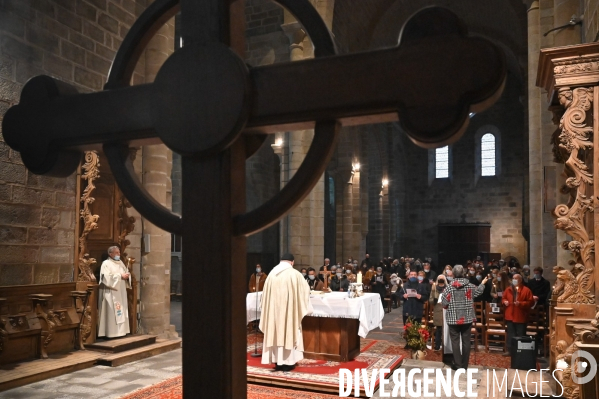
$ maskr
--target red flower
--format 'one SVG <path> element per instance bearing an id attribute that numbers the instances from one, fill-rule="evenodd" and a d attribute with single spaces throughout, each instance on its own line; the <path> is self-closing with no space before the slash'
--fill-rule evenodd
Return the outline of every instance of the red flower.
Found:
<path id="1" fill-rule="evenodd" d="M 448 293 L 446 297 L 447 301 L 449 302 L 451 299 L 451 294 Z"/>
<path id="2" fill-rule="evenodd" d="M 470 289 L 469 288 L 466 292 L 466 298 L 470 300 L 472 299 L 472 290 Z"/>
<path id="3" fill-rule="evenodd" d="M 465 317 L 461 317 L 461 318 L 457 320 L 457 324 L 459 325 L 464 324 L 465 319 L 463 318 Z"/>
<path id="4" fill-rule="evenodd" d="M 461 287 L 461 283 L 460 283 L 457 281 L 453 281 L 452 286 L 457 288 Z"/>

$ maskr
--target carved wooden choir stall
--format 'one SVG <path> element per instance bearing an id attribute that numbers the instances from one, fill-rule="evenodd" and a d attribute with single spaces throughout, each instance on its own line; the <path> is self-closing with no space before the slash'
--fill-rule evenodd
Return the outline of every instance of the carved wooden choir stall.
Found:
<path id="1" fill-rule="evenodd" d="M 20 153 L 27 168 L 36 174 L 70 175 L 76 168 L 83 151 L 101 144 L 118 185 L 134 207 L 155 226 L 182 235 L 183 291 L 196 294 L 183 296 L 183 327 L 187 338 L 183 355 L 183 393 L 189 397 L 246 398 L 246 346 L 244 323 L 246 236 L 272 225 L 304 199 L 322 175 L 332 155 L 342 125 L 397 121 L 414 142 L 429 149 L 455 142 L 467 128 L 469 113 L 485 110 L 500 97 L 505 82 L 506 66 L 504 55 L 496 45 L 479 37 L 469 37 L 465 25 L 447 9 L 427 8 L 413 16 L 403 28 L 399 45 L 390 49 L 338 56 L 329 30 L 308 0 L 278 0 L 304 27 L 315 47 L 315 59 L 251 68 L 244 63 L 245 3 L 240 0 L 155 0 L 130 28 L 115 58 L 104 91 L 77 95 L 77 90 L 44 75 L 30 80 L 23 89 L 20 103 L 8 110 L 2 122 L 5 142 Z M 314 139 L 304 161 L 290 181 L 274 198 L 245 214 L 245 159 L 260 147 L 267 133 L 314 128 Z M 182 217 L 177 216 L 151 198 L 134 176 L 128 147 L 161 142 L 182 155 Z M 153 83 L 129 87 L 140 52 L 159 28 L 180 10 L 182 47 L 167 59 Z M 218 264 L 221 270 L 210 279 L 202 278 Z"/>
<path id="2" fill-rule="evenodd" d="M 116 185 L 108 166 L 102 167 L 101 155 L 94 151 L 87 151 L 81 168 L 80 205 L 77 209 L 80 219 L 78 225 L 79 236 L 76 257 L 78 261 L 75 274 L 75 282 L 67 283 L 0 287 L 0 365 L 38 358 L 47 358 L 49 354 L 66 352 L 76 349 L 84 349 L 84 345 L 96 342 L 98 287 L 96 276 L 100 266 L 96 260 L 105 255 L 108 247 L 119 244 L 124 260 L 129 242 L 126 237 L 133 229 L 134 218 L 128 215 L 127 209 L 131 206 Z M 128 289 L 128 302 L 130 318 L 130 331 L 136 332 L 137 281 L 132 273 L 132 288 Z M 128 258 L 129 270 L 135 259 Z"/>
<path id="3" fill-rule="evenodd" d="M 560 374 L 564 388 L 564 397 L 571 399 L 582 399 L 596 398 L 599 391 L 599 381 L 596 376 L 588 383 L 578 383 L 592 370 L 581 368 L 582 362 L 591 363 L 576 354 L 578 350 L 585 350 L 597 361 L 599 357 L 599 316 L 597 302 L 599 295 L 599 274 L 596 269 L 595 242 L 595 233 L 599 232 L 599 181 L 597 177 L 599 152 L 594 151 L 599 142 L 599 43 L 589 43 L 580 45 L 543 49 L 540 54 L 537 85 L 547 91 L 549 107 L 554 116 L 554 122 L 560 126 L 553 136 L 553 151 L 555 160 L 564 164 L 564 171 L 567 176 L 562 192 L 570 194 L 570 201 L 566 204 L 557 205 L 554 211 L 555 227 L 567 233 L 571 240 L 562 243 L 562 250 L 571 251 L 572 259 L 568 265 L 561 264 L 554 267 L 557 279 L 553 289 L 550 307 L 550 363 L 552 369 L 565 368 Z"/>

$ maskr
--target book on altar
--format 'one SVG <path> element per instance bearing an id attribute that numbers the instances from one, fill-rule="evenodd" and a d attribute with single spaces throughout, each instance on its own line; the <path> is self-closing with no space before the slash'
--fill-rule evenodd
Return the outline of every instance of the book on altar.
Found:
<path id="1" fill-rule="evenodd" d="M 417 290 L 415 289 L 406 289 L 406 293 L 408 297 L 416 297 L 417 295 Z"/>

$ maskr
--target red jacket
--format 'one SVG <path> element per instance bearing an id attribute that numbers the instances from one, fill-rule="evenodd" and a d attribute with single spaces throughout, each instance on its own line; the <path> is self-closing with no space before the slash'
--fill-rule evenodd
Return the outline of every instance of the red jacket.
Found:
<path id="1" fill-rule="evenodd" d="M 534 303 L 533 296 L 531 290 L 522 285 L 518 287 L 517 300 L 520 304 L 516 305 L 514 303 L 514 295 L 512 286 L 508 287 L 503 293 L 502 300 L 502 305 L 506 301 L 508 301 L 508 305 L 505 309 L 505 318 L 507 321 L 511 321 L 515 323 L 527 323 L 530 309 Z"/>

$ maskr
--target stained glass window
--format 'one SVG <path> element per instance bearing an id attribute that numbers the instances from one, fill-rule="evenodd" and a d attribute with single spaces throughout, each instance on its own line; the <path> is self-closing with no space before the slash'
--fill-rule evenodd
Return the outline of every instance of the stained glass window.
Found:
<path id="1" fill-rule="evenodd" d="M 435 151 L 435 162 L 436 178 L 449 178 L 449 146 L 438 148 Z"/>
<path id="2" fill-rule="evenodd" d="M 496 164 L 495 141 L 495 137 L 492 133 L 488 133 L 483 135 L 481 139 L 481 176 L 496 176 Z"/>

